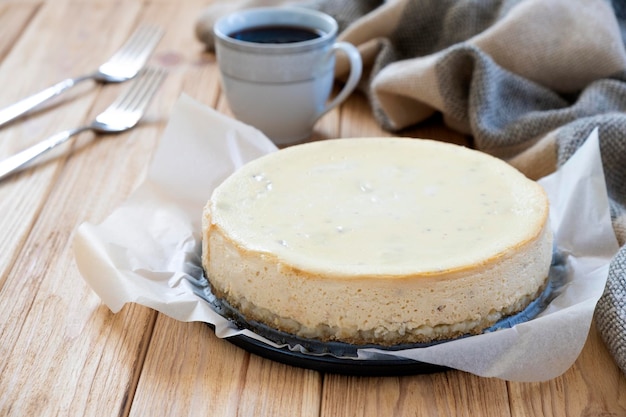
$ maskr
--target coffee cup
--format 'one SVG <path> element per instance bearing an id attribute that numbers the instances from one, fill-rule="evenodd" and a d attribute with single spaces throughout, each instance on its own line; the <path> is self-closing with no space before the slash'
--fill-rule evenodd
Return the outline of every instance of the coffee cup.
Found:
<path id="1" fill-rule="evenodd" d="M 278 145 L 286 145 L 307 139 L 312 133 L 314 125 L 319 118 L 345 100 L 357 86 L 362 72 L 362 62 L 358 50 L 351 44 L 337 41 L 338 24 L 331 16 L 318 11 L 297 7 L 266 7 L 241 10 L 220 18 L 213 27 L 216 43 L 216 53 L 223 89 L 230 107 L 236 118 L 259 129 Z M 329 101 L 334 81 L 335 54 L 339 51 L 345 54 L 350 64 L 350 73 L 341 91 Z"/>

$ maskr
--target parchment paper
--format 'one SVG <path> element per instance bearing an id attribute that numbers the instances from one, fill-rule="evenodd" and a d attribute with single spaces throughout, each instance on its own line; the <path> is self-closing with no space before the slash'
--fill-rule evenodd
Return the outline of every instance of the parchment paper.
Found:
<path id="1" fill-rule="evenodd" d="M 146 180 L 130 198 L 99 225 L 84 223 L 78 228 L 74 242 L 75 261 L 85 280 L 114 313 L 127 303 L 139 303 L 181 321 L 202 321 L 215 325 L 217 337 L 227 337 L 242 333 L 259 340 L 266 340 L 247 330 L 240 330 L 215 312 L 193 292 L 190 274 L 199 265 L 198 252 L 201 235 L 201 213 L 214 188 L 236 169 L 248 161 L 277 149 L 272 142 L 256 129 L 225 116 L 183 95 L 175 105 Z M 596 129 L 579 150 L 559 171 L 539 181 L 549 195 L 551 206 L 550 218 L 558 248 L 566 257 L 567 282 L 558 296 L 538 318 L 511 328 L 423 348 L 397 351 L 392 354 L 371 349 L 359 351 L 358 360 L 404 357 L 470 372 L 477 375 L 517 381 L 539 381 L 553 378 L 565 372 L 577 358 L 586 340 L 596 304 L 604 289 L 610 261 L 619 248 L 611 224 Z"/>

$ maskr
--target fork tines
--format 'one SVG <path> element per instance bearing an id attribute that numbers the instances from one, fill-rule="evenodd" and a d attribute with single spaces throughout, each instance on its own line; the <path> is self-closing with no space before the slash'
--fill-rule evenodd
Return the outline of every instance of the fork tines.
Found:
<path id="1" fill-rule="evenodd" d="M 152 51 L 157 46 L 165 31 L 159 26 L 146 24 L 138 28 L 116 53 L 109 59 L 121 63 L 125 61 L 132 62 L 147 61 Z"/>
<path id="2" fill-rule="evenodd" d="M 155 67 L 146 67 L 140 72 L 132 82 L 127 92 L 118 97 L 108 108 L 116 108 L 121 110 L 126 109 L 140 109 L 147 105 L 163 81 L 167 73 L 166 69 Z"/>

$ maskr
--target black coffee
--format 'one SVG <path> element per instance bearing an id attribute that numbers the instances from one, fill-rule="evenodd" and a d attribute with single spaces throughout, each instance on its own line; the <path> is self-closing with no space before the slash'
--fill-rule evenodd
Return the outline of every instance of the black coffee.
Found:
<path id="1" fill-rule="evenodd" d="M 306 41 L 318 38 L 322 36 L 323 32 L 312 28 L 293 26 L 262 26 L 245 29 L 228 35 L 232 38 L 243 41 L 257 43 L 275 44 L 292 43 Z"/>

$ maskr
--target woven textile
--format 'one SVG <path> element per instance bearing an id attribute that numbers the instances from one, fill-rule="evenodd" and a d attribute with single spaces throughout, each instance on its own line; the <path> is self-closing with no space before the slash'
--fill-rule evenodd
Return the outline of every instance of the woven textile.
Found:
<path id="1" fill-rule="evenodd" d="M 228 10 L 259 5 L 294 4 L 318 9 L 335 17 L 340 25 L 340 39 L 357 45 L 364 60 L 365 72 L 360 87 L 368 96 L 374 116 L 385 130 L 398 131 L 424 121 L 435 113 L 441 113 L 450 128 L 472 136 L 474 147 L 508 161 L 531 178 L 537 179 L 554 171 L 572 155 L 594 128 L 599 128 L 601 150 L 615 233 L 622 247 L 612 262 L 605 291 L 596 308 L 597 327 L 619 367 L 626 372 L 626 163 L 626 6 L 618 0 L 402 0 L 387 1 L 363 0 L 325 0 L 292 2 L 276 0 L 238 0 L 211 7 L 197 20 L 197 37 L 211 49 L 214 43 L 210 32 L 214 20 Z M 341 80 L 347 70 L 347 64 L 339 58 L 336 75 Z"/>

